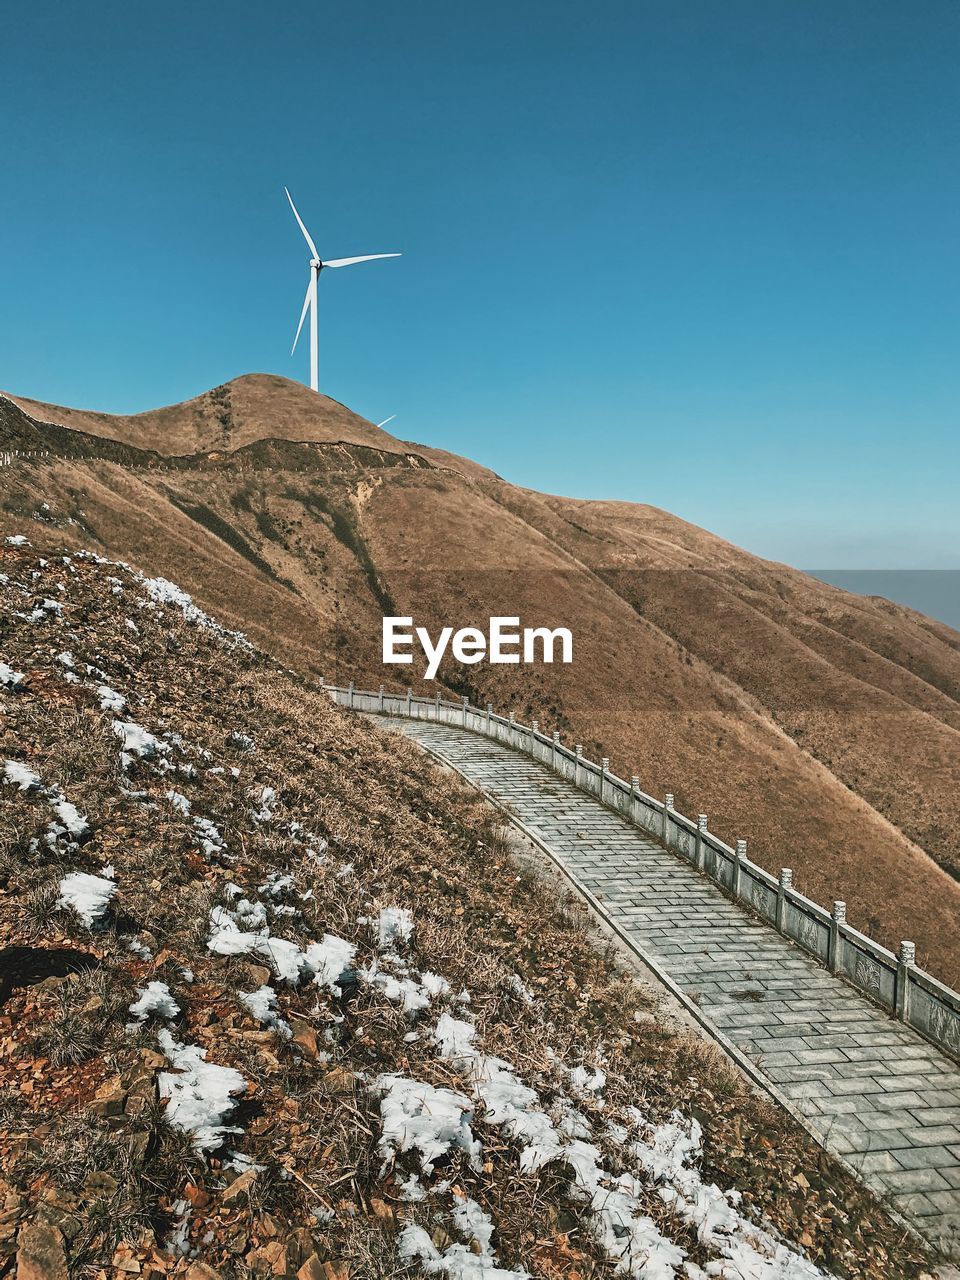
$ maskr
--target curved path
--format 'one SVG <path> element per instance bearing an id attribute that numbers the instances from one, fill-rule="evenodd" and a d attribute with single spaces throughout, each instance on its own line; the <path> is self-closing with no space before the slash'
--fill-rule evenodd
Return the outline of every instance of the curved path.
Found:
<path id="1" fill-rule="evenodd" d="M 379 715 L 371 718 L 398 729 L 453 765 L 470 781 L 507 806 L 601 904 L 615 925 L 700 1008 L 701 1013 L 743 1054 L 790 1104 L 827 1149 L 843 1157 L 872 1189 L 917 1226 L 927 1238 L 955 1257 L 960 1251 L 960 1067 L 918 1035 L 898 1023 L 768 925 L 750 915 L 684 861 L 540 763 L 475 733 L 442 724 Z"/>

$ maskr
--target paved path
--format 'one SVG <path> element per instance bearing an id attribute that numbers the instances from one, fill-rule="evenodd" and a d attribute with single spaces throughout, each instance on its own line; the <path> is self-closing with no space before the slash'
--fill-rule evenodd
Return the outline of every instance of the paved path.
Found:
<path id="1" fill-rule="evenodd" d="M 494 797 L 507 804 L 602 903 L 613 919 L 795 1106 L 828 1149 L 845 1157 L 868 1185 L 916 1223 L 927 1237 L 957 1254 L 960 1249 L 960 1066 L 825 970 L 790 941 L 750 915 L 686 863 L 542 765 L 480 735 L 441 724 L 386 717 L 380 719 L 443 756 Z"/>

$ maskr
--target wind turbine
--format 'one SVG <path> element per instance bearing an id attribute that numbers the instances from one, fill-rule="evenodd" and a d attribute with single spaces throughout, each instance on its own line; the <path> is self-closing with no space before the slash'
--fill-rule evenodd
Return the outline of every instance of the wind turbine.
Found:
<path id="1" fill-rule="evenodd" d="M 318 391 L 318 340 L 317 317 L 317 286 L 320 273 L 324 268 L 338 268 L 377 259 L 402 256 L 398 253 L 374 254 L 322 261 L 312 238 L 299 214 L 288 189 L 283 187 L 294 215 L 311 253 L 309 265 L 310 277 L 291 353 L 295 352 L 298 340 L 309 308 L 310 312 L 310 384 L 313 391 Z"/>

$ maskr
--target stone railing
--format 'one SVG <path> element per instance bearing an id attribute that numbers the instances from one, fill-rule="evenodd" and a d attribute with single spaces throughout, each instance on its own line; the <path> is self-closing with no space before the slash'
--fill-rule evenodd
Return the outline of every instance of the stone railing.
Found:
<path id="1" fill-rule="evenodd" d="M 49 450 L 24 450 L 17 449 L 0 451 L 0 466 L 11 465 L 21 460 L 30 460 L 40 458 L 46 458 L 50 456 Z"/>
<path id="2" fill-rule="evenodd" d="M 482 734 L 539 761 L 684 858 L 732 897 L 893 1015 L 954 1057 L 960 1057 L 960 996 L 916 965 L 914 943 L 903 941 L 897 956 L 847 923 L 845 902 L 835 902 L 831 912 L 801 894 L 792 884 L 792 870 L 783 867 L 777 879 L 747 858 L 745 840 L 731 847 L 709 831 L 706 814 L 694 821 L 675 810 L 671 793 L 659 800 L 641 791 L 639 777 L 626 782 L 610 772 L 606 758 L 599 764 L 585 758 L 579 745 L 572 750 L 561 743 L 559 733 L 543 734 L 537 721 L 528 726 L 494 713 L 490 704 L 481 710 L 464 699 L 460 702 L 392 693 L 363 691 L 348 687 L 325 686 L 336 704 L 356 710 L 440 722 Z"/>

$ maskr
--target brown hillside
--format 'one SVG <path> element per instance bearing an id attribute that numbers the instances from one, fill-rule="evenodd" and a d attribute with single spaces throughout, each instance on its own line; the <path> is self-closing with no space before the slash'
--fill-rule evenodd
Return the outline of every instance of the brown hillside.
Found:
<path id="1" fill-rule="evenodd" d="M 313 682 L 289 672 L 136 572 L 60 546 L 46 556 L 27 545 L 0 545 L 0 650 L 11 666 L 0 687 L 0 1275 L 26 1280 L 139 1276 L 146 1280 L 383 1280 L 430 1275 L 597 1280 L 640 1275 L 752 1274 L 866 1280 L 928 1280 L 936 1260 L 781 1109 L 758 1097 L 712 1046 L 692 1038 L 660 993 L 639 984 L 592 928 L 583 906 L 502 830 L 494 810 L 407 741 L 338 710 Z"/>
<path id="2" fill-rule="evenodd" d="M 124 420 L 38 406 L 44 418 L 136 447 L 131 454 L 77 457 L 64 433 L 39 426 L 0 400 L 0 446 L 31 431 L 59 456 L 0 470 L 5 532 L 27 532 L 38 547 L 57 541 L 99 550 L 178 581 L 227 625 L 241 629 L 292 667 L 365 683 L 402 684 L 407 668 L 380 666 L 380 618 L 385 612 L 408 614 L 432 628 L 482 623 L 493 613 L 519 614 L 525 624 L 569 625 L 576 639 L 574 667 L 442 667 L 446 688 L 541 721 L 658 793 L 672 789 L 685 812 L 708 811 L 713 828 L 727 838 L 748 837 L 752 855 L 773 871 L 790 864 L 801 889 L 824 903 L 844 898 L 852 921 L 894 948 L 902 936 L 916 940 L 923 962 L 948 982 L 959 983 L 960 841 L 960 635 L 905 608 L 847 594 L 783 566 L 765 562 L 652 506 L 552 498 L 512 486 L 482 468 L 392 438 L 333 402 L 283 380 L 254 375 L 182 405 Z M 225 390 L 232 426 L 217 433 L 216 398 Z"/>

